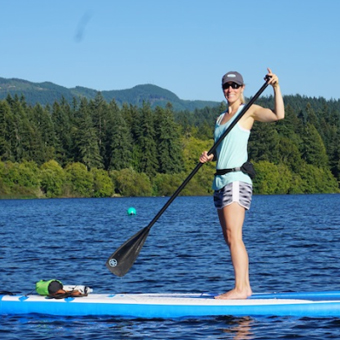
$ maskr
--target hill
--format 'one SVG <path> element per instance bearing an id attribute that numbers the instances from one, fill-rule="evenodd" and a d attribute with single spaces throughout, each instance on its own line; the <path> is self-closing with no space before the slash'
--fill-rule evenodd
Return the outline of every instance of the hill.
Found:
<path id="1" fill-rule="evenodd" d="M 52 104 L 56 101 L 60 101 L 63 96 L 70 104 L 74 98 L 85 97 L 93 100 L 98 92 L 97 90 L 78 86 L 74 88 L 68 88 L 49 82 L 35 83 L 25 80 L 13 78 L 12 79 L 0 78 L 0 100 L 4 99 L 9 95 L 13 97 L 16 95 L 20 97 L 24 95 L 26 103 L 33 106 L 37 103 L 43 105 Z M 149 102 L 152 108 L 158 106 L 165 107 L 168 102 L 172 104 L 175 111 L 202 109 L 207 106 L 217 106 L 219 102 L 195 100 L 182 100 L 172 92 L 152 84 L 146 84 L 144 85 L 138 85 L 130 89 L 120 90 L 101 91 L 102 96 L 109 102 L 114 99 L 119 106 L 126 103 L 140 107 L 145 102 Z"/>

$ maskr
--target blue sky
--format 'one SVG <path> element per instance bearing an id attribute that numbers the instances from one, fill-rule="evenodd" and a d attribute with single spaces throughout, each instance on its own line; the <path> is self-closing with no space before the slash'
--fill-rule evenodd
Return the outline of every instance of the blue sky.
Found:
<path id="1" fill-rule="evenodd" d="M 262 85 L 267 66 L 279 75 L 283 94 L 291 94 L 340 99 L 340 19 L 340 1 L 336 0 L 210 0 L 59 0 L 55 1 L 37 0 L 0 0 L 0 34 L 1 54 L 0 78 L 19 78 L 35 82 L 49 81 L 66 87 L 82 86 L 98 90 L 118 90 L 149 83 L 168 89 L 182 99 L 223 101 L 220 84 L 223 74 L 231 70 L 236 70 L 243 74 L 246 85 L 246 96 L 252 96 Z M 265 94 L 270 94 L 271 90 L 267 89 Z"/>

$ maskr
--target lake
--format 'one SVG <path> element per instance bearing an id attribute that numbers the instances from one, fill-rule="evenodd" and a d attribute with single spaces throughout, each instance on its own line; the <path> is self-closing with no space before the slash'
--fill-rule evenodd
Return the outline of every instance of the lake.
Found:
<path id="1" fill-rule="evenodd" d="M 227 247 L 224 242 L 213 203 L 212 197 L 178 197 L 154 225 L 135 264 L 125 277 L 119 278 L 109 272 L 105 265 L 107 258 L 126 240 L 148 224 L 167 201 L 167 197 L 144 198 L 69 199 L 0 200 L 0 232 L 1 242 L 0 253 L 1 269 L 0 274 L 1 290 L 27 294 L 34 291 L 36 282 L 42 279 L 59 279 L 65 284 L 84 284 L 92 287 L 95 293 L 129 293 L 202 292 L 221 293 L 233 287 L 233 272 Z M 251 285 L 254 292 L 305 291 L 340 290 L 340 194 L 326 195 L 294 195 L 254 196 L 251 208 L 247 213 L 244 229 L 244 240 L 249 253 Z M 340 338 L 340 318 L 252 317 L 240 318 L 231 316 L 173 320 L 160 320 L 122 319 L 115 317 L 91 317 L 69 318 L 31 315 L 27 316 L 1 316 L 0 339 L 166 339 L 329 339 Z M 129 216 L 126 211 L 133 206 L 138 214 Z"/>

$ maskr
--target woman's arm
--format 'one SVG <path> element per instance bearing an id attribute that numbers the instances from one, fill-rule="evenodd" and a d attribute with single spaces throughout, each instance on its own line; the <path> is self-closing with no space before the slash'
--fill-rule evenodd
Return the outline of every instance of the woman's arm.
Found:
<path id="1" fill-rule="evenodd" d="M 269 108 L 264 108 L 258 105 L 253 105 L 253 118 L 258 121 L 265 122 L 270 122 L 277 121 L 283 119 L 285 115 L 283 98 L 281 92 L 278 78 L 268 67 L 268 73 L 267 75 L 271 77 L 268 83 L 273 87 L 274 93 L 274 110 L 268 109 Z"/>

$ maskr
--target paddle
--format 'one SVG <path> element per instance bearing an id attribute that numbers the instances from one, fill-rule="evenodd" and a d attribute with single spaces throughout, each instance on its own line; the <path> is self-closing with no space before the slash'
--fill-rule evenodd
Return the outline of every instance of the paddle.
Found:
<path id="1" fill-rule="evenodd" d="M 120 277 L 124 276 L 130 269 L 137 258 L 146 239 L 151 228 L 169 206 L 179 194 L 197 172 L 201 168 L 204 163 L 199 162 L 193 170 L 180 186 L 170 198 L 149 224 L 133 236 L 118 248 L 108 259 L 106 263 L 107 268 L 114 274 Z M 269 77 L 266 77 L 266 82 L 249 102 L 244 107 L 240 113 L 230 125 L 215 144 L 212 147 L 208 152 L 208 155 L 212 154 L 231 130 L 237 123 L 249 108 L 253 104 L 266 88 L 268 85 Z"/>

